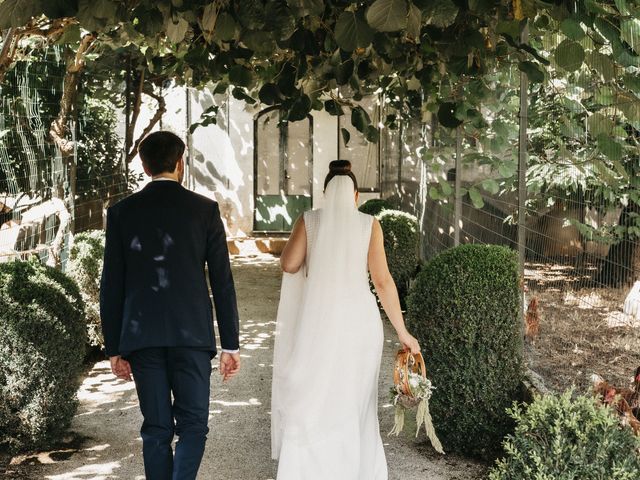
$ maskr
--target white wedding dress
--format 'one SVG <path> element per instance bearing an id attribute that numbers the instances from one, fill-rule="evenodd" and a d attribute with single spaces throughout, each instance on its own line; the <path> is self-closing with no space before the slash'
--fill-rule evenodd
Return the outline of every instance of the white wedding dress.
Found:
<path id="1" fill-rule="evenodd" d="M 388 480 L 387 466 L 378 424 L 378 379 L 383 343 L 382 321 L 374 295 L 370 291 L 368 276 L 368 254 L 373 217 L 360 213 L 355 206 L 353 184 L 349 177 L 337 176 L 330 181 L 325 192 L 324 209 L 307 212 L 304 216 L 307 238 L 307 255 L 304 267 L 296 274 L 284 274 L 276 330 L 272 400 L 272 457 L 279 460 L 277 480 Z"/>

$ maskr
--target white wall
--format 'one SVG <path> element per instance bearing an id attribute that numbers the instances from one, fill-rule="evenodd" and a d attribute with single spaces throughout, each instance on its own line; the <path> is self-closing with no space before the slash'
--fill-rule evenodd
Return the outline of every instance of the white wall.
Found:
<path id="1" fill-rule="evenodd" d="M 187 169 L 185 179 L 185 186 L 218 202 L 223 220 L 231 237 L 241 237 L 251 235 L 253 227 L 254 203 L 254 119 L 263 107 L 248 105 L 227 95 L 213 95 L 210 90 L 187 90 L 183 87 L 174 87 L 163 92 L 167 105 L 167 110 L 156 130 L 162 129 L 169 130 L 187 140 L 188 116 L 193 123 L 198 121 L 204 111 L 214 104 L 219 107 L 217 124 L 197 128 L 191 136 L 187 158 Z M 321 208 L 323 201 L 323 183 L 331 161 L 338 158 L 338 120 L 324 111 L 318 112 L 312 112 L 313 124 L 313 208 Z M 143 105 L 135 136 L 140 134 L 155 111 L 155 102 L 151 101 Z M 138 156 L 129 167 L 136 172 L 142 172 L 142 166 Z M 379 193 L 365 193 L 360 195 L 360 202 L 379 197 Z M 141 188 L 148 182 L 146 178 Z M 187 103 L 191 106 L 188 112 Z"/>

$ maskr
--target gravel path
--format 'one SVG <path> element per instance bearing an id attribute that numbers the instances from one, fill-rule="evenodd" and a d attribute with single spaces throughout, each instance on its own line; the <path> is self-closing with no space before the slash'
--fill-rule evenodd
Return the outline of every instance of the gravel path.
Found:
<path id="1" fill-rule="evenodd" d="M 266 480 L 275 478 L 276 466 L 270 458 L 269 408 L 273 331 L 279 293 L 280 276 L 277 262 L 271 257 L 235 258 L 234 265 L 242 326 L 243 370 L 240 376 L 224 386 L 215 372 L 212 387 L 210 414 L 210 434 L 199 480 Z M 81 405 L 72 426 L 72 432 L 59 450 L 14 458 L 6 477 L 57 480 L 143 479 L 141 444 L 138 432 L 141 420 L 133 384 L 120 381 L 110 374 L 107 361 L 97 363 L 89 373 L 79 392 Z M 485 468 L 466 459 L 449 455 L 442 457 L 433 452 L 423 439 L 417 440 L 409 432 L 398 437 L 384 437 L 391 480 L 471 480 L 481 478 Z M 380 386 L 381 426 L 383 432 L 390 431 L 394 411 L 388 406 L 387 395 L 391 382 L 390 369 L 396 346 L 391 330 L 387 327 L 386 340 Z"/>

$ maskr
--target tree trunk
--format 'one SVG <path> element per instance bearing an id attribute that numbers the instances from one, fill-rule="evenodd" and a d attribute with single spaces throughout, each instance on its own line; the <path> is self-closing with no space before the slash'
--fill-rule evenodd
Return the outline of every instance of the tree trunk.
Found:
<path id="1" fill-rule="evenodd" d="M 63 199 L 71 215 L 68 224 L 69 230 L 73 232 L 74 224 L 74 213 L 77 177 L 77 168 L 75 154 L 75 141 L 71 138 L 71 131 L 69 127 L 69 120 L 75 112 L 75 107 L 78 91 L 78 86 L 81 73 L 84 66 L 84 60 L 85 56 L 92 46 L 95 40 L 94 35 L 86 35 L 81 41 L 78 50 L 73 58 L 69 60 L 63 82 L 63 90 L 60 102 L 60 109 L 58 115 L 52 122 L 49 133 L 51 139 L 57 148 L 62 159 L 63 169 L 68 185 L 66 192 L 64 182 L 59 182 L 54 187 L 53 193 L 56 198 Z M 61 261 L 61 253 L 64 246 L 64 237 L 65 231 L 61 242 L 56 235 L 56 242 L 52 245 L 50 262 L 59 266 Z M 59 226 L 62 230 L 63 225 Z"/>
<path id="2" fill-rule="evenodd" d="M 598 275 L 596 279 L 596 283 L 606 286 L 615 287 L 623 287 L 633 282 L 638 271 L 640 251 L 637 238 L 626 233 L 620 242 L 610 247 L 608 254 L 602 265 Z M 640 205 L 630 200 L 628 205 L 623 208 L 619 218 L 618 225 L 626 227 L 633 226 L 637 223 L 635 219 L 640 213 Z"/>
<path id="3" fill-rule="evenodd" d="M 136 156 L 141 142 L 152 130 L 166 112 L 166 103 L 163 97 L 148 89 L 143 89 L 143 85 L 139 84 L 137 90 L 130 122 L 128 135 L 130 146 L 127 150 L 126 157 L 127 166 Z M 137 139 L 133 141 L 134 134 L 141 107 L 141 99 L 143 93 L 157 101 L 157 108 L 155 113 L 143 131 Z M 139 79 L 144 82 L 144 75 Z M 149 88 L 153 89 L 152 84 Z"/>

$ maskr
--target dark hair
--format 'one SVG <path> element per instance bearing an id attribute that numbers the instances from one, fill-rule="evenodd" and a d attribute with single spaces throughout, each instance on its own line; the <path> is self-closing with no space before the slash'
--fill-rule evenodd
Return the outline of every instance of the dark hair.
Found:
<path id="1" fill-rule="evenodd" d="M 185 143 L 176 135 L 167 131 L 159 131 L 149 134 L 141 143 L 139 149 L 140 157 L 147 168 L 152 175 L 158 175 L 162 173 L 175 171 L 177 163 L 184 153 L 185 149 Z"/>
<path id="2" fill-rule="evenodd" d="M 325 178 L 324 187 L 325 191 L 330 180 L 337 176 L 347 176 L 351 178 L 354 184 L 354 190 L 357 191 L 358 187 L 357 179 L 351 170 L 351 162 L 347 160 L 335 160 L 330 162 L 329 167 L 329 172 Z"/>

